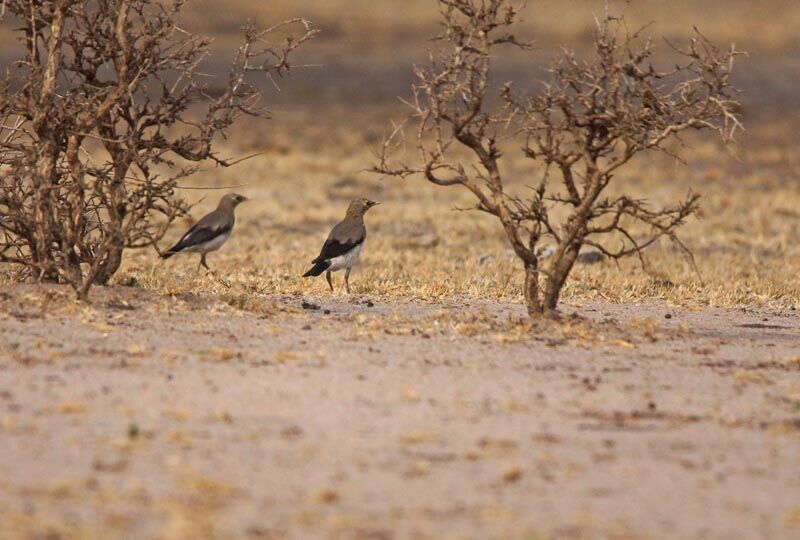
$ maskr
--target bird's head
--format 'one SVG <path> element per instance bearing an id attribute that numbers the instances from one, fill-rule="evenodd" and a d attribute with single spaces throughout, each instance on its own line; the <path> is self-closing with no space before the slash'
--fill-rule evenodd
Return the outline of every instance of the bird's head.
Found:
<path id="1" fill-rule="evenodd" d="M 369 209 L 381 203 L 370 200 L 366 198 L 361 198 L 353 200 L 348 208 L 347 215 L 351 217 L 360 217 L 364 215 Z"/>
<path id="2" fill-rule="evenodd" d="M 227 208 L 232 209 L 244 202 L 248 200 L 248 198 L 242 195 L 234 193 L 229 193 L 222 197 L 219 204 L 218 208 Z"/>

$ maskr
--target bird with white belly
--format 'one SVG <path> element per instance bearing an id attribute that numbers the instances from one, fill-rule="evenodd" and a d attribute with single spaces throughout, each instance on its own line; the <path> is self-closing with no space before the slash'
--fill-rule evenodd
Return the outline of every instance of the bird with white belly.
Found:
<path id="1" fill-rule="evenodd" d="M 366 229 L 363 217 L 367 211 L 378 203 L 365 198 L 352 200 L 348 208 L 345 218 L 332 229 L 319 254 L 312 262 L 314 266 L 305 273 L 303 277 L 319 276 L 324 271 L 331 291 L 333 291 L 331 276 L 332 272 L 345 269 L 344 281 L 346 290 L 350 294 L 349 277 L 352 267 L 356 264 L 366 237 Z"/>
<path id="2" fill-rule="evenodd" d="M 244 196 L 233 193 L 224 195 L 215 210 L 206 215 L 190 228 L 173 247 L 161 254 L 162 259 L 166 259 L 177 253 L 185 253 L 192 252 L 201 254 L 199 265 L 203 266 L 210 271 L 206 261 L 206 255 L 210 252 L 218 250 L 228 239 L 232 232 L 235 221 L 234 209 L 240 204 L 248 199 Z"/>

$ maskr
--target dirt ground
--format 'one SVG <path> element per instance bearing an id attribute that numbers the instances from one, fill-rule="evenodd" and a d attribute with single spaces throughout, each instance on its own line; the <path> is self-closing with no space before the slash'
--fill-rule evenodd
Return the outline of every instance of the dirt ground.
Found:
<path id="1" fill-rule="evenodd" d="M 166 295 L 129 287 L 97 288 L 92 306 L 76 304 L 62 287 L 13 286 L 0 292 L 0 318 L 3 331 L 0 377 L 0 538 L 128 539 L 267 538 L 403 539 L 674 538 L 689 539 L 798 538 L 800 531 L 800 319 L 793 309 L 686 310 L 659 303 L 628 305 L 594 302 L 562 308 L 566 323 L 529 329 L 520 304 L 459 299 L 400 303 L 373 295 L 259 296 L 266 314 L 258 315 L 200 295 Z"/>

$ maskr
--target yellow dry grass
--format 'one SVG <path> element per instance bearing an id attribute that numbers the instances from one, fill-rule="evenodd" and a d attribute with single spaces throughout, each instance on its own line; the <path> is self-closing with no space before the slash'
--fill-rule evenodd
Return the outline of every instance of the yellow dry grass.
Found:
<path id="1" fill-rule="evenodd" d="M 329 125 L 326 141 L 299 139 L 278 151 L 266 147 L 263 154 L 232 169 L 208 171 L 194 178 L 195 185 L 247 185 L 236 189 L 254 199 L 239 208 L 236 232 L 224 248 L 209 257 L 209 262 L 231 287 L 196 270 L 197 255 L 178 257 L 164 263 L 151 251 L 131 252 L 116 281 L 134 281 L 167 294 L 192 291 L 218 295 L 245 309 L 263 295 L 328 295 L 325 280 L 301 278 L 332 226 L 342 217 L 349 198 L 365 195 L 385 203 L 367 213 L 368 239 L 359 264 L 351 279 L 354 293 L 390 298 L 435 300 L 460 295 L 476 298 L 520 301 L 521 270 L 494 218 L 475 212 L 454 210 L 472 205 L 470 195 L 457 188 L 437 188 L 418 178 L 401 181 L 358 172 L 371 164 L 374 145 L 357 126 L 381 122 L 381 114 L 374 112 L 353 115 L 346 126 Z M 701 214 L 682 229 L 681 236 L 695 254 L 700 276 L 667 240 L 647 250 L 645 269 L 634 259 L 577 266 L 565 291 L 564 300 L 574 303 L 600 298 L 621 302 L 661 299 L 684 306 L 738 306 L 752 304 L 800 304 L 800 251 L 798 247 L 800 195 L 792 179 L 800 172 L 797 144 L 787 136 L 794 119 L 784 117 L 753 125 L 733 154 L 716 142 L 699 139 L 686 152 L 688 166 L 659 155 L 644 156 L 618 178 L 615 189 L 665 205 L 693 190 L 703 194 Z M 509 152 L 507 168 L 515 188 L 521 189 L 532 172 L 526 161 Z M 210 210 L 224 191 L 184 192 L 191 199 L 205 198 L 194 211 L 195 218 Z M 168 240 L 175 240 L 190 221 L 176 225 Z M 265 125 L 264 130 L 294 119 L 281 117 Z M 341 274 L 334 274 L 336 287 L 341 287 Z"/>
<path id="2" fill-rule="evenodd" d="M 333 224 L 343 216 L 349 198 L 365 195 L 385 203 L 367 214 L 368 241 L 351 281 L 355 294 L 400 299 L 436 300 L 463 294 L 473 298 L 520 301 L 521 271 L 496 221 L 487 215 L 453 210 L 474 204 L 469 194 L 457 188 L 437 188 L 417 178 L 404 181 L 378 178 L 362 171 L 374 162 L 373 154 L 393 119 L 398 121 L 405 110 L 394 100 L 364 102 L 358 93 L 332 104 L 309 93 L 279 103 L 272 120 L 246 123 L 231 133 L 224 152 L 238 156 L 260 151 L 260 155 L 228 170 L 205 170 L 188 181 L 194 186 L 246 185 L 236 189 L 254 200 L 239 208 L 237 227 L 229 243 L 208 259 L 226 283 L 196 271 L 197 256 L 179 256 L 163 263 L 152 250 L 129 252 L 115 283 L 136 283 L 167 295 L 189 291 L 208 294 L 244 310 L 264 310 L 264 298 L 276 295 L 328 295 L 324 279 L 301 279 Z M 667 241 L 648 249 L 644 270 L 635 259 L 576 266 L 562 299 L 575 304 L 598 298 L 621 302 L 661 299 L 685 306 L 797 305 L 800 301 L 800 232 L 800 193 L 797 183 L 800 167 L 796 129 L 797 115 L 744 110 L 748 130 L 733 153 L 709 138 L 696 138 L 685 152 L 687 166 L 658 155 L 643 156 L 617 178 L 615 189 L 651 200 L 654 205 L 669 204 L 693 190 L 703 195 L 700 219 L 691 219 L 680 235 L 695 254 L 700 276 Z M 433 0 L 409 0 L 401 12 L 388 8 L 392 1 L 359 3 L 343 0 L 262 3 L 234 0 L 219 14 L 216 2 L 195 0 L 185 13 L 188 27 L 215 34 L 222 49 L 232 43 L 239 26 L 249 15 L 262 24 L 296 15 L 309 16 L 324 32 L 301 53 L 304 61 L 344 60 L 353 52 L 363 55 L 365 95 L 371 88 L 370 67 L 393 68 L 397 74 L 411 71 L 404 58 L 417 56 L 427 45 L 422 39 L 436 29 Z M 633 26 L 654 19 L 657 33 L 686 36 L 695 23 L 718 41 L 736 41 L 746 49 L 767 51 L 779 75 L 783 56 L 797 46 L 796 33 L 788 30 L 800 24 L 800 5 L 789 0 L 772 0 L 769 8 L 742 0 L 668 3 L 655 1 L 611 2 L 612 11 L 624 12 Z M 549 44 L 584 39 L 603 2 L 531 2 L 521 29 Z M 537 171 L 511 147 L 502 166 L 514 189 L 521 189 Z M 195 219 L 213 208 L 225 190 L 181 192 L 191 200 L 202 200 L 192 212 Z M 192 221 L 176 223 L 161 248 L 177 238 Z M 282 83 L 284 94 L 293 92 L 292 80 Z M 409 95 L 405 85 L 396 93 Z M 385 64 L 389 52 L 395 64 Z M 343 81 L 330 80 L 332 88 Z"/>

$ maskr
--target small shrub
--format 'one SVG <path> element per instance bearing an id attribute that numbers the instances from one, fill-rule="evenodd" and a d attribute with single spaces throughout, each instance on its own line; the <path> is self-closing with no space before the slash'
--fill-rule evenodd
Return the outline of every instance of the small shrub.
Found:
<path id="1" fill-rule="evenodd" d="M 287 72 L 289 53 L 315 34 L 304 19 L 290 20 L 261 32 L 248 25 L 224 82 L 214 81 L 201 73 L 200 66 L 209 53 L 209 39 L 185 32 L 176 22 L 184 1 L 130 0 L 51 0 L 45 1 L 3 0 L 4 15 L 13 17 L 20 28 L 20 47 L 23 53 L 0 83 L 0 262 L 21 265 L 20 277 L 69 283 L 83 300 L 93 284 L 106 284 L 119 267 L 124 249 L 151 246 L 163 236 L 172 220 L 186 213 L 188 204 L 174 194 L 179 181 L 207 161 L 224 166 L 232 164 L 214 152 L 214 144 L 241 115 L 261 115 L 260 92 L 247 78 L 256 72 L 271 78 Z M 299 37 L 288 37 L 276 47 L 267 47 L 265 38 L 299 27 Z"/>
<path id="2" fill-rule="evenodd" d="M 620 19 L 611 16 L 599 21 L 594 33 L 592 56 L 584 61 L 567 51 L 553 61 L 550 80 L 536 88 L 516 91 L 510 82 L 494 90 L 490 82 L 490 68 L 501 47 L 531 48 L 511 33 L 520 8 L 510 0 L 439 0 L 443 26 L 429 67 L 418 67 L 411 103 L 417 128 L 418 163 L 398 163 L 391 156 L 397 139 L 403 135 L 402 125 L 385 141 L 374 172 L 404 178 L 417 173 L 438 186 L 460 186 L 475 195 L 478 210 L 496 216 L 524 270 L 524 295 L 530 317 L 551 316 L 582 246 L 590 245 L 612 259 L 638 253 L 661 237 L 673 240 L 690 259 L 691 255 L 675 232 L 698 208 L 699 196 L 693 193 L 669 208 L 654 208 L 626 194 L 610 197 L 605 193 L 619 171 L 636 156 L 651 150 L 672 154 L 683 133 L 693 130 L 707 130 L 729 141 L 739 127 L 737 91 L 729 82 L 736 50 L 720 51 L 698 32 L 686 47 L 671 46 L 683 60 L 668 70 L 659 69 L 653 61 L 653 41 L 637 32 L 631 33 Z M 510 192 L 502 167 L 504 153 L 516 150 L 537 163 L 538 178 L 525 179 L 529 189 L 524 197 Z M 552 247 L 546 261 L 541 256 L 545 247 Z"/>

